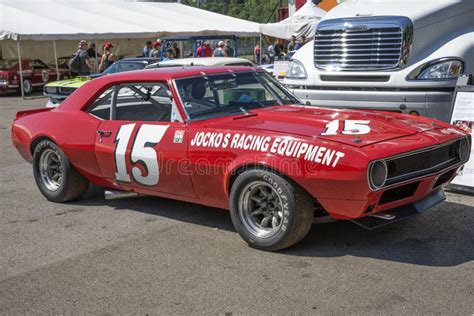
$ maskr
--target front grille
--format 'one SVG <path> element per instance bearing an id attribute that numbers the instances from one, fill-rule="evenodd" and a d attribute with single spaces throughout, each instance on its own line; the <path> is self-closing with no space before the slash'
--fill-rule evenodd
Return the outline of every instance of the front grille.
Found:
<path id="1" fill-rule="evenodd" d="M 391 69 L 396 68 L 406 63 L 412 38 L 412 22 L 406 17 L 379 17 L 377 18 L 359 18 L 328 20 L 320 23 L 315 36 L 314 47 L 314 61 L 316 67 L 332 71 L 346 71 Z"/>
<path id="2" fill-rule="evenodd" d="M 385 160 L 387 167 L 387 178 L 386 185 L 393 184 L 402 181 L 438 172 L 462 162 L 459 153 L 459 149 L 462 143 L 465 142 L 465 139 L 458 139 L 458 140 L 435 147 L 425 149 L 386 159 Z"/>
<path id="3" fill-rule="evenodd" d="M 60 87 L 59 90 L 59 94 L 68 95 L 72 94 L 76 89 L 77 88 L 65 87 Z"/>

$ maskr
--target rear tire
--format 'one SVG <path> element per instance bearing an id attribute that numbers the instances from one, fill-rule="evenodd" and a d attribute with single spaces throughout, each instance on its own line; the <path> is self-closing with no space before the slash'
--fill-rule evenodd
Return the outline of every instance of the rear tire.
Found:
<path id="1" fill-rule="evenodd" d="M 297 243 L 305 237 L 312 226 L 313 210 L 313 202 L 311 197 L 304 191 L 296 185 L 290 182 L 281 176 L 269 171 L 256 169 L 243 172 L 235 181 L 231 188 L 230 203 L 231 217 L 235 228 L 243 239 L 253 248 L 269 251 L 277 251 L 291 246 Z"/>
<path id="2" fill-rule="evenodd" d="M 33 156 L 33 168 L 35 180 L 40 191 L 49 201 L 56 202 L 65 202 L 75 200 L 83 196 L 87 191 L 89 184 L 88 180 L 83 177 L 70 163 L 63 151 L 54 143 L 48 140 L 43 140 L 35 148 Z"/>

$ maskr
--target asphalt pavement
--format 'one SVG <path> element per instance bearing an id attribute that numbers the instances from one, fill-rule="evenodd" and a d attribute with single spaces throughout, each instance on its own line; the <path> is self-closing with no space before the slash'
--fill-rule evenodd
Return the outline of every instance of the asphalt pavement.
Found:
<path id="1" fill-rule="evenodd" d="M 373 231 L 367 231 L 352 223 L 343 221 L 313 226 L 308 236 L 295 247 L 281 252 L 271 253 L 250 249 L 234 230 L 227 211 L 171 200 L 151 197 L 110 201 L 104 200 L 102 188 L 92 187 L 83 199 L 73 203 L 57 204 L 46 201 L 35 187 L 31 165 L 23 161 L 10 142 L 10 126 L 15 113 L 20 110 L 44 106 L 46 99 L 23 100 L 12 94 L 0 96 L 0 314 L 151 314 L 262 315 L 307 314 L 474 315 L 474 197 L 449 193 L 447 201 L 414 218 Z"/>

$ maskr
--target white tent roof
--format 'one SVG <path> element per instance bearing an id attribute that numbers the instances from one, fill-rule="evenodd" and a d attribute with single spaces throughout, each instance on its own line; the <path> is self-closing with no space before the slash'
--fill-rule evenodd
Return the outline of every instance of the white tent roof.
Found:
<path id="1" fill-rule="evenodd" d="M 259 36 L 259 24 L 176 3 L 138 2 L 108 1 L 90 1 L 86 0 L 74 1 L 44 0 L 37 1 L 31 0 L 0 0 L 0 40 L 10 39 L 15 40 L 60 40 L 138 38 L 150 38 L 171 35 L 220 35 Z"/>
<path id="2" fill-rule="evenodd" d="M 298 38 L 304 35 L 308 38 L 314 36 L 315 32 L 315 28 L 319 21 L 326 13 L 326 12 L 312 3 L 312 1 L 307 1 L 305 5 L 300 8 L 294 15 L 282 21 L 276 23 L 260 24 L 260 32 L 263 34 L 278 38 L 290 39 L 292 35 L 296 35 Z"/>

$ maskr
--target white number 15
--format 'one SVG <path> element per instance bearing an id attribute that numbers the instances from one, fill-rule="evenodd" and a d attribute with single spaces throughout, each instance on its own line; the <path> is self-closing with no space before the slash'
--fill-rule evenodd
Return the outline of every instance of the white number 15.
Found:
<path id="1" fill-rule="evenodd" d="M 343 120 L 343 129 L 341 134 L 350 135 L 361 135 L 370 133 L 371 129 L 369 125 L 371 120 Z M 339 120 L 334 120 L 325 125 L 325 131 L 320 134 L 324 136 L 331 135 L 338 135 L 339 125 Z"/>
<path id="2" fill-rule="evenodd" d="M 159 169 L 157 153 L 154 148 L 162 139 L 169 125 L 151 125 L 143 124 L 139 129 L 132 145 L 130 160 L 132 167 L 131 173 L 134 180 L 140 184 L 148 186 L 154 186 L 158 184 L 159 180 Z M 126 168 L 126 149 L 136 124 L 134 123 L 121 126 L 115 140 L 116 145 L 115 152 L 115 157 L 116 169 L 115 176 L 116 180 L 129 183 L 131 182 L 131 177 Z M 141 165 L 142 169 L 145 169 L 145 176 L 142 171 L 137 165 Z"/>

